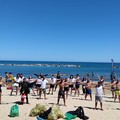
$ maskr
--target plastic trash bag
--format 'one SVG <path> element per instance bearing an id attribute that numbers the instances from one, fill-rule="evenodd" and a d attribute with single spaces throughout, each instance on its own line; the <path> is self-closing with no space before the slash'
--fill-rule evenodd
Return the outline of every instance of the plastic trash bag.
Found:
<path id="1" fill-rule="evenodd" d="M 48 116 L 48 120 L 56 120 L 60 118 L 63 118 L 64 116 L 62 111 L 61 111 L 59 106 L 55 105 L 53 105 L 51 111 Z"/>
<path id="2" fill-rule="evenodd" d="M 36 104 L 36 106 L 30 111 L 30 115 L 28 116 L 34 117 L 43 113 L 47 110 L 45 106 L 45 105 Z"/>
<path id="3" fill-rule="evenodd" d="M 50 114 L 48 116 L 48 120 L 57 120 L 57 116 L 53 110 L 52 110 Z"/>
<path id="4" fill-rule="evenodd" d="M 10 110 L 10 115 L 8 116 L 13 117 L 18 117 L 19 115 L 19 106 L 17 105 L 13 105 Z"/>

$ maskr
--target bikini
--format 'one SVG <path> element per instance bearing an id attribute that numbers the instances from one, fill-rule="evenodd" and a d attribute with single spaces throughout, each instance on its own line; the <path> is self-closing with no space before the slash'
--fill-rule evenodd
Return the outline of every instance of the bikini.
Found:
<path id="1" fill-rule="evenodd" d="M 1 90 L 2 85 L 0 83 L 0 92 L 2 92 L 2 88 Z"/>

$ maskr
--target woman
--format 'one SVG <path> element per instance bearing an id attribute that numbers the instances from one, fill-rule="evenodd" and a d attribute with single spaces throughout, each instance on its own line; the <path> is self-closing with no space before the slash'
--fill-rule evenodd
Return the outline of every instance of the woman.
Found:
<path id="1" fill-rule="evenodd" d="M 80 81 L 81 83 L 80 79 L 76 79 L 75 84 L 75 97 L 77 92 L 78 94 L 78 98 L 80 93 L 79 87 L 80 89 Z"/>
<path id="2" fill-rule="evenodd" d="M 1 103 L 1 99 L 2 91 L 1 86 L 2 88 L 2 77 L 0 75 L 0 105 Z"/>
<path id="3" fill-rule="evenodd" d="M 83 77 L 82 82 L 82 86 L 83 96 L 86 92 L 86 88 L 85 85 L 87 82 L 87 78 L 85 77 Z"/>

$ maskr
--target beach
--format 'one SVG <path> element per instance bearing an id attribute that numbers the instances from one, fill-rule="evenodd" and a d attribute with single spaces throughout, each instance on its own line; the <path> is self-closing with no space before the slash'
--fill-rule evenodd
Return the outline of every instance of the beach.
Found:
<path id="1" fill-rule="evenodd" d="M 119 116 L 120 110 L 120 104 L 117 99 L 116 103 L 115 103 L 113 98 L 111 98 L 111 92 L 110 90 L 106 90 L 106 94 L 103 97 L 103 111 L 99 110 L 100 109 L 96 110 L 94 109 L 95 105 L 95 91 L 94 87 L 92 90 L 93 90 L 92 96 L 93 100 L 92 101 L 88 100 L 84 100 L 84 95 L 82 95 L 82 91 L 80 86 L 80 96 L 78 97 L 74 97 L 74 93 L 71 97 L 69 94 L 68 99 L 66 99 L 66 106 L 63 105 L 63 101 L 64 100 L 60 99 L 60 108 L 65 116 L 65 113 L 69 111 L 73 111 L 77 109 L 80 106 L 82 106 L 84 110 L 85 114 L 85 115 L 89 117 L 89 120 L 119 120 L 120 118 L 120 114 Z M 43 95 L 42 94 L 42 99 L 38 99 L 37 100 L 38 96 L 36 96 L 31 93 L 29 96 L 29 100 L 30 104 L 27 104 L 19 105 L 19 117 L 17 117 L 13 118 L 9 117 L 10 111 L 11 106 L 15 104 L 21 100 L 21 97 L 18 93 L 17 97 L 13 91 L 13 96 L 10 96 L 10 90 L 7 90 L 6 87 L 2 87 L 2 103 L 0 106 L 0 119 L 3 120 L 37 120 L 36 117 L 30 117 L 29 115 L 32 108 L 36 106 L 35 105 L 39 103 L 40 104 L 44 105 L 48 108 L 52 106 L 52 105 L 57 103 L 57 101 L 58 89 L 52 96 L 51 94 L 47 95 L 47 100 L 43 99 Z M 78 120 L 81 118 L 77 118 L 74 120 Z M 108 83 L 106 83 L 106 87 L 108 85 L 109 87 Z M 98 102 L 98 104 L 98 109 L 100 106 Z M 59 119 L 62 120 L 63 120 L 63 118 Z M 88 98 L 89 100 L 89 95 Z"/>

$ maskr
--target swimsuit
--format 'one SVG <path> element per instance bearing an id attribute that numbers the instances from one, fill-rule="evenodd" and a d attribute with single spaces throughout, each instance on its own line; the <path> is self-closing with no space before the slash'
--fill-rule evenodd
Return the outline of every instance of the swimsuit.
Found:
<path id="1" fill-rule="evenodd" d="M 0 85 L 0 92 L 2 92 L 2 88 L 1 90 L 2 85 Z"/>
<path id="2" fill-rule="evenodd" d="M 78 89 L 80 87 L 80 83 L 78 82 L 76 82 L 75 87 Z"/>

